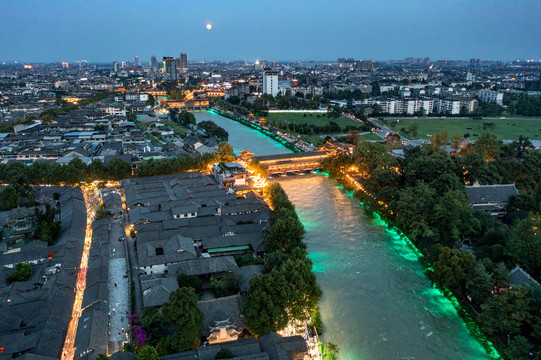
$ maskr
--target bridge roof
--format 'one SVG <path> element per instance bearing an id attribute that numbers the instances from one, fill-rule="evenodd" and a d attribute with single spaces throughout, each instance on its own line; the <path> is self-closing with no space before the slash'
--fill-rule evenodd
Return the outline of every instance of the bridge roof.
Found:
<path id="1" fill-rule="evenodd" d="M 280 160 L 299 159 L 306 158 L 304 157 L 322 156 L 322 157 L 327 155 L 327 151 L 315 151 L 311 152 L 291 153 L 283 154 L 269 155 L 253 157 L 256 158 L 261 162 Z"/>

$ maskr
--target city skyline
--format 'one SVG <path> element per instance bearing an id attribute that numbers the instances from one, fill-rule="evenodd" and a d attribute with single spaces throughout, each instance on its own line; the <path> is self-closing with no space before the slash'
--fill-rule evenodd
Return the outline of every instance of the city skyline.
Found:
<path id="1" fill-rule="evenodd" d="M 149 62 L 151 56 L 176 56 L 180 50 L 187 53 L 192 60 L 241 60 L 249 62 L 259 59 L 274 61 L 288 61 L 305 60 L 328 61 L 341 57 L 380 60 L 400 59 L 410 56 L 436 59 L 460 59 L 479 58 L 488 60 L 541 59 L 541 39 L 535 35 L 541 32 L 541 24 L 534 18 L 541 10 L 541 3 L 528 0 L 517 2 L 494 1 L 490 3 L 460 1 L 432 3 L 422 0 L 409 1 L 407 6 L 397 0 L 383 3 L 372 1 L 355 2 L 345 1 L 329 4 L 323 1 L 273 4 L 266 2 L 251 3 L 243 2 L 233 4 L 211 1 L 207 7 L 165 1 L 158 7 L 146 1 L 105 3 L 75 3 L 60 1 L 54 3 L 12 2 L 1 0 L 3 11 L 0 15 L 1 47 L 0 61 L 46 62 L 86 60 L 92 63 L 133 60 L 138 55 L 141 62 Z"/>

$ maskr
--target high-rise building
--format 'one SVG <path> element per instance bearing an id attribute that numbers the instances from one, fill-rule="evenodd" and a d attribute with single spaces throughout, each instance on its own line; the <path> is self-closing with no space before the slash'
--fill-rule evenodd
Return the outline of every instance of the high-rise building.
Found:
<path id="1" fill-rule="evenodd" d="M 139 65 L 139 61 L 138 56 L 135 56 L 135 58 L 134 63 L 137 68 Z"/>
<path id="2" fill-rule="evenodd" d="M 156 69 L 157 71 L 158 65 L 157 60 L 155 56 L 153 55 L 151 58 L 151 69 L 155 71 Z"/>
<path id="3" fill-rule="evenodd" d="M 180 58 L 179 56 L 180 62 L 180 70 L 181 68 L 184 72 L 188 70 L 187 54 L 183 52 L 180 52 Z"/>
<path id="4" fill-rule="evenodd" d="M 166 80 L 177 80 L 176 68 L 175 59 L 174 57 L 163 57 L 163 79 Z"/>
<path id="5" fill-rule="evenodd" d="M 278 93 L 278 72 L 269 68 L 266 68 L 263 73 L 263 94 L 268 94 L 273 96 L 274 98 Z"/>
<path id="6" fill-rule="evenodd" d="M 118 73 L 119 68 L 118 63 L 119 62 L 115 61 L 113 63 L 113 71 L 116 73 Z"/>

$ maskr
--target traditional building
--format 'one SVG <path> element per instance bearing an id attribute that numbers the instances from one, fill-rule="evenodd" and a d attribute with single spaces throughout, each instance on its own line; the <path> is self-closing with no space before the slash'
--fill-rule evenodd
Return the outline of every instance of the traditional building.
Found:
<path id="1" fill-rule="evenodd" d="M 480 185 L 477 183 L 472 186 L 468 186 L 466 187 L 468 199 L 471 206 L 474 210 L 481 210 L 489 213 L 493 216 L 502 217 L 506 212 L 506 207 L 509 203 L 509 199 L 513 196 L 518 196 L 519 194 L 514 184 L 490 185 Z"/>

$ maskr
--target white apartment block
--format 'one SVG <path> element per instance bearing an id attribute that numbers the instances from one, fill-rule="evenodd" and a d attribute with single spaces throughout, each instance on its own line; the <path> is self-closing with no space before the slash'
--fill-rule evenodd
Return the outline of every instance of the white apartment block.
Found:
<path id="1" fill-rule="evenodd" d="M 460 114 L 462 109 L 468 113 L 473 113 L 477 108 L 479 102 L 475 99 L 460 99 L 430 98 L 421 98 L 419 99 L 383 99 L 385 100 L 367 99 L 363 100 L 361 104 L 368 105 L 380 105 L 382 113 L 393 114 L 404 114 L 413 115 L 421 112 L 426 115 L 434 113 L 456 115 Z"/>
<path id="2" fill-rule="evenodd" d="M 503 105 L 503 98 L 504 94 L 496 91 L 486 90 L 479 90 L 478 92 L 478 96 L 479 100 L 484 102 L 491 103 L 495 103 L 501 106 Z"/>
<path id="3" fill-rule="evenodd" d="M 445 99 L 436 99 L 435 104 L 436 112 L 440 114 L 447 114 L 456 115 L 460 114 L 461 105 L 461 101 L 459 100 Z"/>
<path id="4" fill-rule="evenodd" d="M 272 95 L 273 97 L 277 96 L 278 92 L 279 92 L 278 87 L 278 72 L 270 69 L 265 69 L 263 73 L 263 86 L 262 93 Z"/>

